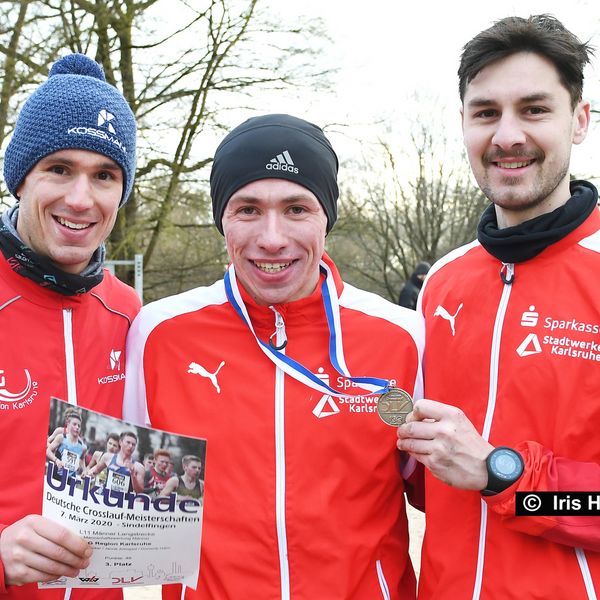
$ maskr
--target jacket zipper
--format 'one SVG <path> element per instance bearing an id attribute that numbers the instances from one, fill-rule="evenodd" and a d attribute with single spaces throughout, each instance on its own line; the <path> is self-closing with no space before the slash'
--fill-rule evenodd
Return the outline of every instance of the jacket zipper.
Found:
<path id="1" fill-rule="evenodd" d="M 490 383 L 487 409 L 482 434 L 483 438 L 488 442 L 494 413 L 497 393 L 499 354 L 502 328 L 514 277 L 514 263 L 503 264 L 501 274 L 504 286 L 495 321 L 490 361 Z M 487 524 L 487 503 L 481 498 L 481 516 L 478 555 L 475 582 L 472 600 L 479 600 L 481 591 L 484 562 Z M 593 582 L 585 553 L 581 548 L 574 548 L 584 582 L 589 600 L 597 600 Z"/>
<path id="2" fill-rule="evenodd" d="M 482 432 L 482 438 L 488 441 L 494 415 L 497 392 L 500 347 L 502 330 L 507 306 L 512 288 L 512 283 L 514 279 L 514 264 L 507 263 L 502 265 L 501 274 L 504 285 L 495 320 L 490 358 L 490 378 L 487 409 Z M 479 543 L 475 581 L 472 599 L 479 600 L 481 591 L 484 562 L 487 522 L 487 503 L 481 498 L 481 513 Z"/>
<path id="3" fill-rule="evenodd" d="M 67 399 L 70 404 L 77 405 L 77 397 L 75 371 L 74 350 L 73 345 L 72 308 L 65 308 L 63 311 L 64 337 L 66 367 L 67 389 Z"/>
<path id="4" fill-rule="evenodd" d="M 382 566 L 380 560 L 376 560 L 376 566 L 377 574 L 382 594 L 383 600 L 390 600 L 390 594 L 388 585 L 384 575 Z"/>
<path id="5" fill-rule="evenodd" d="M 65 308 L 63 311 L 63 326 L 65 353 L 66 374 L 67 384 L 67 399 L 70 404 L 77 405 L 77 400 L 75 378 L 75 372 L 72 325 L 72 308 Z M 70 600 L 72 588 L 67 588 L 64 593 L 63 600 Z"/>
<path id="6" fill-rule="evenodd" d="M 593 580 L 590 572 L 589 567 L 585 553 L 583 549 L 579 548 L 575 548 L 575 551 L 584 582 L 584 583 L 589 600 L 597 600 L 597 594 L 596 596 Z"/>
<path id="7" fill-rule="evenodd" d="M 284 372 L 276 366 L 275 387 L 275 433 L 276 463 L 276 523 L 279 553 L 281 592 L 281 600 L 289 600 L 290 596 L 289 566 L 288 559 L 286 524 L 285 506 L 286 486 L 285 445 L 284 431 L 285 423 Z M 286 339 L 285 326 L 282 316 L 271 306 L 275 316 L 275 334 L 277 347 L 281 353 L 285 354 L 285 348 L 281 347 Z"/>

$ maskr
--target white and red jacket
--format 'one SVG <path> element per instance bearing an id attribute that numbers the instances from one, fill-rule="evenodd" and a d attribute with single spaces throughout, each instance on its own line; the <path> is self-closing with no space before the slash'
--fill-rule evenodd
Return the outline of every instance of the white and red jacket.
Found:
<path id="1" fill-rule="evenodd" d="M 600 224 L 600 214 L 596 208 L 581 226 L 531 259 L 514 265 L 504 265 L 476 242 L 457 250 L 433 266 L 419 301 L 426 322 L 425 397 L 458 406 L 492 445 L 513 447 L 522 454 L 525 464 L 524 474 L 515 484 L 498 495 L 484 497 L 478 492 L 451 488 L 427 473 L 426 483 L 427 521 L 419 586 L 419 599 L 535 599 L 570 600 L 595 599 L 600 596 L 600 517 L 515 517 L 515 491 L 600 491 Z M 501 280 L 501 270 L 507 280 L 513 272 L 512 284 Z"/>
<path id="2" fill-rule="evenodd" d="M 0 349 L 0 438 L 3 444 L 0 459 L 0 530 L 27 515 L 41 513 L 50 403 L 51 395 L 112 416 L 121 416 L 124 381 L 124 361 L 125 339 L 131 322 L 139 310 L 140 302 L 134 290 L 105 271 L 103 281 L 86 294 L 74 296 L 64 296 L 41 286 L 11 270 L 4 257 L 0 254 L 0 330 L 3 334 Z M 65 589 L 38 590 L 37 584 L 4 587 L 3 567 L 0 561 L 0 598 L 34 600 L 63 600 Z M 123 597 L 120 590 L 73 590 L 70 599 L 109 600 Z"/>
<path id="3" fill-rule="evenodd" d="M 204 516 L 200 576 L 196 593 L 189 588 L 182 597 L 181 586 L 164 586 L 163 597 L 172 599 L 235 600 L 248 597 L 263 600 L 409 599 L 415 596 L 415 578 L 408 554 L 408 534 L 399 454 L 395 448 L 396 428 L 385 425 L 376 414 L 376 397 L 326 397 L 282 372 L 259 348 L 255 338 L 227 300 L 223 280 L 146 306 L 133 324 L 129 337 L 124 417 L 133 421 L 148 421 L 155 427 L 207 439 Z M 422 334 L 416 314 L 344 283 L 331 263 L 338 293 L 346 363 L 351 375 L 389 378 L 411 393 L 421 394 L 420 353 Z M 276 312 L 282 317 L 288 342 L 284 352 L 341 391 L 348 382 L 331 366 L 328 349 L 329 335 L 320 287 L 307 298 L 271 308 L 254 304 L 242 288 L 242 294 L 258 337 L 266 341 L 275 332 Z"/>

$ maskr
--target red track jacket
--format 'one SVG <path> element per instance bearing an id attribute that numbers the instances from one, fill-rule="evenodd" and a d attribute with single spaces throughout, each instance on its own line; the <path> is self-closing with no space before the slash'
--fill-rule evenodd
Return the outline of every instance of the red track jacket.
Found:
<path id="1" fill-rule="evenodd" d="M 114 416 L 120 416 L 124 384 L 124 360 L 125 340 L 130 324 L 140 307 L 139 299 L 133 290 L 105 271 L 103 281 L 89 292 L 78 296 L 64 296 L 41 286 L 11 270 L 4 257 L 0 254 L 0 328 L 3 334 L 0 349 L 0 437 L 2 444 L 0 463 L 0 530 L 26 515 L 41 512 L 50 398 L 54 396 Z M 2 564 L 0 562 L 0 596 L 8 599 L 39 600 L 60 600 L 66 591 L 57 589 L 37 590 L 37 584 L 4 588 Z M 73 590 L 70 600 L 108 600 L 122 598 L 121 590 Z M 111 352 L 113 360 L 121 353 L 111 368 Z"/>
<path id="2" fill-rule="evenodd" d="M 515 517 L 515 491 L 600 491 L 600 307 L 598 279 L 600 271 L 600 213 L 596 209 L 580 227 L 530 260 L 515 265 L 513 285 L 503 283 L 500 276 L 502 264 L 477 243 L 456 250 L 433 267 L 419 300 L 426 321 L 425 396 L 460 407 L 490 444 L 514 447 L 524 456 L 525 472 L 518 482 L 500 494 L 483 498 L 479 492 L 454 489 L 427 474 L 426 483 L 427 521 L 419 588 L 419 599 L 515 599 L 574 600 L 596 598 L 600 593 L 600 517 Z"/>
<path id="3" fill-rule="evenodd" d="M 324 396 L 283 373 L 259 350 L 255 338 L 227 300 L 222 280 L 210 287 L 198 289 L 146 306 L 137 318 L 129 335 L 125 417 L 136 422 L 149 420 L 154 427 L 207 438 L 204 517 L 200 575 L 197 592 L 186 590 L 185 599 L 336 600 L 411 599 L 415 594 L 415 578 L 409 557 L 403 483 L 396 446 L 396 429 L 386 425 L 377 417 L 374 396 L 333 398 Z M 332 264 L 340 301 L 344 350 L 349 372 L 355 376 L 374 376 L 392 379 L 411 393 L 420 393 L 420 352 L 422 336 L 415 313 L 342 283 Z M 329 363 L 328 332 L 320 287 L 309 297 L 274 308 L 283 316 L 288 342 L 284 352 L 340 390 L 346 382 Z M 265 341 L 275 332 L 275 312 L 268 307 L 255 305 L 241 289 L 257 335 Z M 165 586 L 163 597 L 180 600 L 182 586 Z M 214 382 L 205 374 L 218 371 Z"/>

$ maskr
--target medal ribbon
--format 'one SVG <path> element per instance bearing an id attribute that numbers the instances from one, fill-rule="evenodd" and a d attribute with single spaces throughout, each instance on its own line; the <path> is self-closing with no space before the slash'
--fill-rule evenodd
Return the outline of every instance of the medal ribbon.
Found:
<path id="1" fill-rule="evenodd" d="M 321 260 L 320 270 L 325 276 L 321 286 L 323 300 L 329 331 L 329 353 L 331 363 L 340 374 L 370 394 L 382 394 L 390 387 L 390 383 L 387 379 L 368 377 L 352 377 L 349 373 L 344 357 L 339 305 L 337 293 L 330 268 Z M 266 354 L 269 359 L 290 376 L 311 388 L 323 393 L 337 397 L 358 396 L 362 394 L 351 394 L 334 390 L 321 379 L 300 363 L 287 356 L 282 352 L 273 348 L 258 338 L 252 324 L 244 302 L 239 291 L 234 267 L 232 264 L 224 275 L 225 290 L 228 300 L 240 317 L 246 324 L 254 336 L 260 349 Z"/>

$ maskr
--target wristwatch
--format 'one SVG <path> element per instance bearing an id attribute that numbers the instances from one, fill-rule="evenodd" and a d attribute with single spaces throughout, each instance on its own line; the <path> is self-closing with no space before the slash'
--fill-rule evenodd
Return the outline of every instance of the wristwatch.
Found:
<path id="1" fill-rule="evenodd" d="M 519 452 L 511 448 L 502 446 L 498 446 L 487 457 L 486 462 L 488 477 L 488 481 L 485 489 L 481 491 L 482 495 L 487 496 L 497 494 L 506 489 L 516 482 L 522 474 L 524 469 L 524 462 L 522 457 Z"/>

